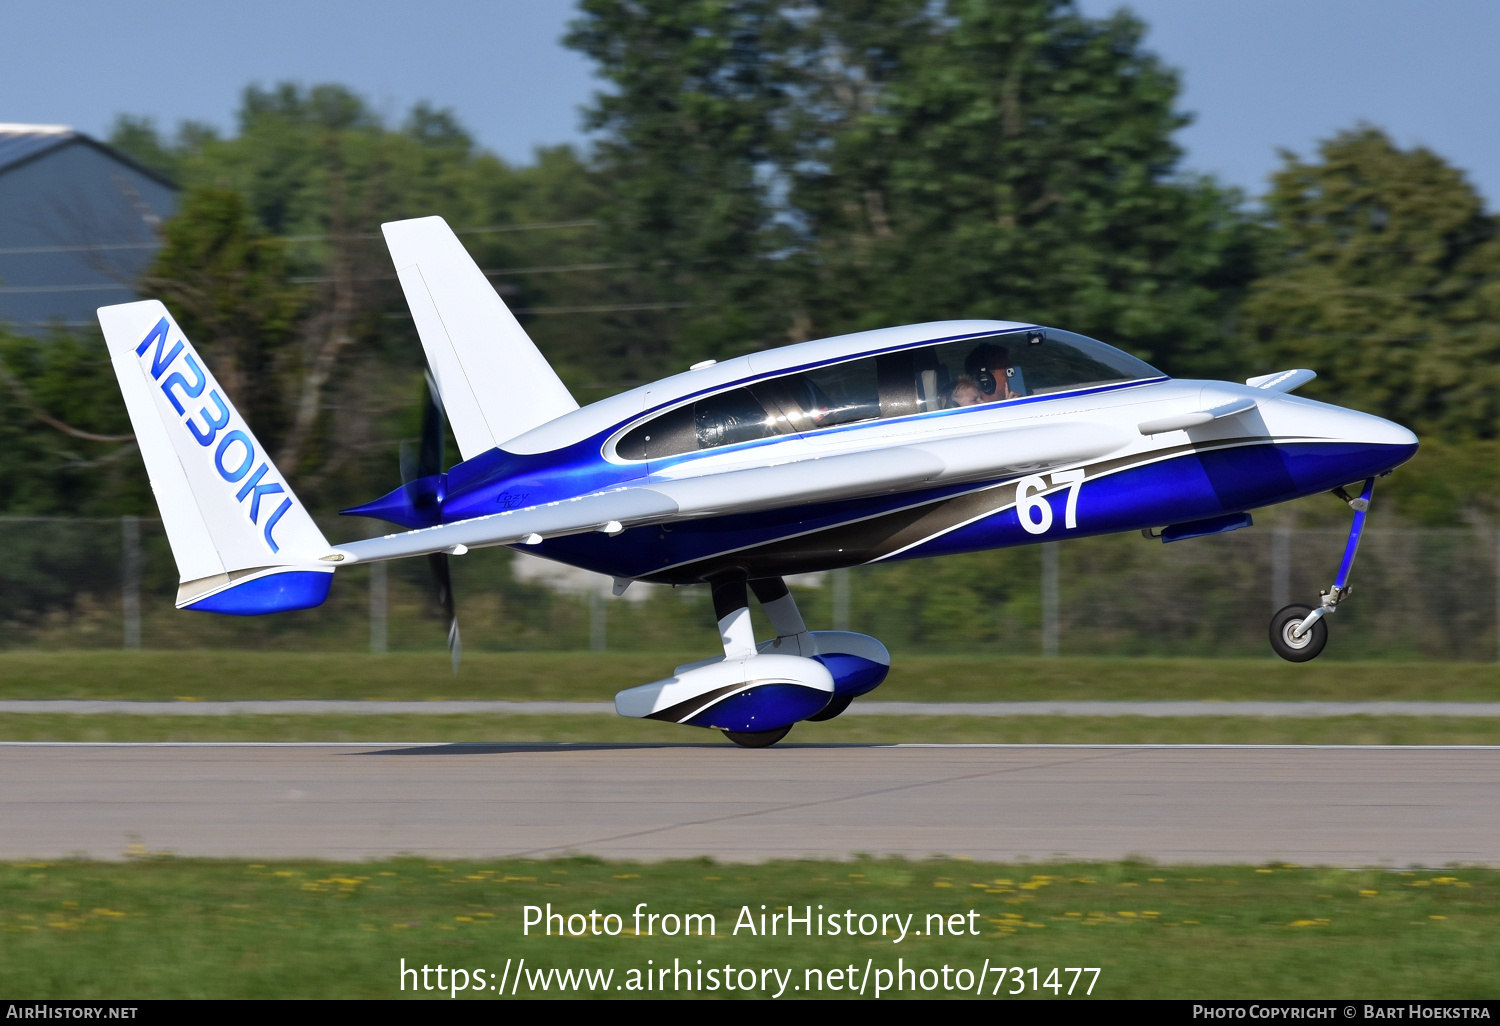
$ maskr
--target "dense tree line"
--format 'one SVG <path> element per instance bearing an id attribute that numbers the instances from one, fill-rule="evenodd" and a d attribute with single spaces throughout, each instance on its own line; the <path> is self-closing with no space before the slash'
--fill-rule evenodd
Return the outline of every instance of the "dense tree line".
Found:
<path id="1" fill-rule="evenodd" d="M 582 0 L 567 43 L 591 57 L 608 84 L 586 114 L 596 141 L 587 155 L 559 146 L 515 167 L 479 149 L 453 113 L 417 105 L 398 126 L 384 123 L 362 99 L 341 86 L 248 88 L 232 135 L 188 123 L 169 136 L 148 121 L 122 116 L 110 142 L 184 185 L 181 213 L 164 227 L 164 247 L 141 289 L 167 301 L 310 505 L 326 511 L 394 485 L 400 441 L 416 435 L 421 354 L 377 229 L 382 220 L 437 213 L 448 219 L 584 403 L 701 360 L 882 325 L 971 315 L 1057 324 L 1124 347 L 1176 375 L 1233 378 L 1299 365 L 1320 371 L 1306 393 L 1392 417 L 1424 435 L 1424 455 L 1396 481 L 1404 511 L 1425 523 L 1455 523 L 1492 516 L 1500 429 L 1500 226 L 1460 171 L 1425 149 L 1402 150 L 1376 128 L 1360 125 L 1283 164 L 1262 204 L 1181 167 L 1177 75 L 1141 46 L 1144 25 L 1127 12 L 1090 20 L 1067 0 L 823 0 L 793 7 L 770 0 Z M 0 338 L 0 494 L 5 512 L 152 511 L 107 364 L 95 339 Z"/>

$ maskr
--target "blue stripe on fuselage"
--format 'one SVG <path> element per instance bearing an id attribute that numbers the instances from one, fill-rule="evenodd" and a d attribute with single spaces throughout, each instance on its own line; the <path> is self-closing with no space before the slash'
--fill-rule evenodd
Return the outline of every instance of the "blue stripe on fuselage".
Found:
<path id="1" fill-rule="evenodd" d="M 899 559 L 935 556 L 1083 536 L 1116 533 L 1191 521 L 1268 506 L 1326 490 L 1383 472 L 1408 460 L 1415 451 L 1415 446 L 1309 442 L 1249 445 L 1190 453 L 1087 480 L 1079 496 L 1076 529 L 1064 528 L 1066 490 L 1055 492 L 1047 497 L 1053 511 L 1053 527 L 1044 535 L 1031 535 L 1022 528 L 1014 507 L 949 532 L 899 554 Z"/>
<path id="2" fill-rule="evenodd" d="M 1193 452 L 1087 479 L 1078 500 L 1076 529 L 1065 528 L 1066 488 L 1045 497 L 1053 508 L 1053 526 L 1046 534 L 1032 535 L 1022 528 L 1013 507 L 947 531 L 890 558 L 905 559 L 1022 545 L 1036 542 L 1123 532 L 1258 508 L 1326 490 L 1388 470 L 1410 458 L 1416 447 L 1351 443 L 1293 442 L 1239 446 Z M 576 566 L 619 577 L 646 577 L 678 565 L 696 563 L 977 490 L 969 485 L 875 498 L 819 504 L 628 530 L 614 537 L 594 534 L 557 538 L 527 550 Z M 826 540 L 814 547 L 826 553 Z"/>

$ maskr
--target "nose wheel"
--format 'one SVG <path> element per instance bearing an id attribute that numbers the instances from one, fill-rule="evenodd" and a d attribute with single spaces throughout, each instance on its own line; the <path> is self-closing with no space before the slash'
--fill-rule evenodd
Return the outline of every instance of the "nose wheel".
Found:
<path id="1" fill-rule="evenodd" d="M 1365 481 L 1359 498 L 1351 497 L 1341 486 L 1332 492 L 1344 501 L 1355 512 L 1344 554 L 1335 582 L 1329 590 L 1322 593 L 1319 607 L 1313 608 L 1303 605 L 1289 605 L 1276 612 L 1271 619 L 1269 634 L 1271 646 L 1278 656 L 1291 662 L 1306 662 L 1320 654 L 1327 642 L 1328 628 L 1325 619 L 1351 591 L 1348 581 L 1366 522 L 1375 479 L 1371 477 Z"/>
<path id="2" fill-rule="evenodd" d="M 1326 644 L 1328 636 L 1328 625 L 1320 618 L 1313 622 L 1306 630 L 1302 629 L 1313 610 L 1305 605 L 1292 604 L 1283 608 L 1273 616 L 1270 626 L 1270 643 L 1277 655 L 1286 660 L 1294 662 L 1306 662 L 1320 654 Z"/>

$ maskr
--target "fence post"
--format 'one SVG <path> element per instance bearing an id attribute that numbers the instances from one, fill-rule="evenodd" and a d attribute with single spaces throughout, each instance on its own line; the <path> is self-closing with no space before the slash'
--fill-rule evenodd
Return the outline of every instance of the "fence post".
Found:
<path id="1" fill-rule="evenodd" d="M 851 590 L 850 569 L 846 567 L 831 571 L 832 597 L 832 630 L 846 631 L 850 629 L 850 594 Z"/>
<path id="2" fill-rule="evenodd" d="M 1495 549 L 1497 584 L 1496 598 L 1497 614 L 1497 661 L 1500 661 L 1500 528 L 1495 531 Z"/>
<path id="3" fill-rule="evenodd" d="M 1272 533 L 1272 605 L 1274 610 L 1280 610 L 1290 603 L 1290 552 L 1291 530 L 1285 527 L 1276 527 Z"/>
<path id="4" fill-rule="evenodd" d="M 1041 545 L 1042 559 L 1041 597 L 1042 603 L 1042 654 L 1046 657 L 1056 657 L 1059 653 L 1060 618 L 1059 571 L 1059 554 L 1057 542 L 1046 542 Z"/>
<path id="5" fill-rule="evenodd" d="M 602 652 L 607 650 L 607 610 L 604 600 L 596 591 L 590 590 L 588 594 L 588 600 L 590 620 L 590 650 Z"/>
<path id="6" fill-rule="evenodd" d="M 139 650 L 141 646 L 141 618 L 140 595 L 142 561 L 139 519 L 133 515 L 124 515 L 121 519 L 122 541 L 121 564 L 121 590 L 123 621 L 123 645 L 126 650 Z"/>
<path id="7" fill-rule="evenodd" d="M 369 604 L 370 626 L 370 650 L 372 654 L 385 654 L 388 649 L 388 587 L 387 564 L 381 560 L 370 564 Z"/>

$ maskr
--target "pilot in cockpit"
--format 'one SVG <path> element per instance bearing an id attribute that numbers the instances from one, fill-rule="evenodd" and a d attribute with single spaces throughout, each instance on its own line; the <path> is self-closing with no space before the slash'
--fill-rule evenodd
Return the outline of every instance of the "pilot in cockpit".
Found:
<path id="1" fill-rule="evenodd" d="M 971 351 L 965 360 L 965 373 L 976 385 L 980 394 L 979 403 L 991 403 L 1020 397 L 1021 393 L 1011 389 L 1011 380 L 1014 370 L 1006 348 L 991 342 L 983 342 Z"/>

